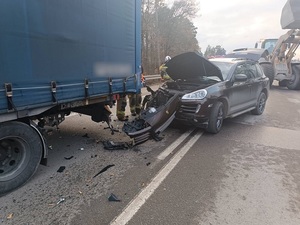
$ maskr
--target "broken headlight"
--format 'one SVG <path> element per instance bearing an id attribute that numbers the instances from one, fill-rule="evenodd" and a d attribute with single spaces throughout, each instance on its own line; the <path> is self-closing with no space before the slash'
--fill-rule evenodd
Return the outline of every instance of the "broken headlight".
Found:
<path id="1" fill-rule="evenodd" d="M 186 94 L 182 97 L 182 100 L 200 100 L 204 99 L 207 95 L 207 91 L 204 89 L 200 89 L 202 90 L 198 90 L 194 92 Z"/>

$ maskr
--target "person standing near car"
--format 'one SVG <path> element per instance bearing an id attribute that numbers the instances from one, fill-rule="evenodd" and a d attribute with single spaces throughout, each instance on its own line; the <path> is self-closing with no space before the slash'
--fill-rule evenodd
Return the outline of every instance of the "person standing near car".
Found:
<path id="1" fill-rule="evenodd" d="M 167 80 L 171 79 L 170 78 L 166 71 L 167 68 L 166 63 L 171 60 L 171 57 L 170 56 L 166 56 L 164 61 L 159 68 L 160 73 L 161 77 L 161 81 Z"/>
<path id="2" fill-rule="evenodd" d="M 132 116 L 135 116 L 140 115 L 141 111 L 142 96 L 140 91 L 140 93 L 132 94 L 128 95 L 129 99 L 130 111 Z M 143 67 L 141 67 L 141 83 L 144 88 L 145 85 L 145 78 L 143 73 Z"/>
<path id="3" fill-rule="evenodd" d="M 134 116 L 140 115 L 141 111 L 142 96 L 141 93 L 129 94 L 128 95 L 129 102 L 131 115 Z M 125 115 L 125 112 L 127 104 L 127 96 L 125 95 L 124 95 L 117 100 L 117 112 L 116 112 L 118 120 L 122 121 L 126 121 L 128 120 L 128 116 Z M 143 72 L 143 67 L 141 67 L 141 83 L 143 87 L 145 84 L 145 80 Z"/>

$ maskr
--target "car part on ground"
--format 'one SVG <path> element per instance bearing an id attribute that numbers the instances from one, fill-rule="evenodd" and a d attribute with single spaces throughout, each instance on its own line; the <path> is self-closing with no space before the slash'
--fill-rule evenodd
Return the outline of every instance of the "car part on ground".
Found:
<path id="1" fill-rule="evenodd" d="M 142 143 L 146 141 L 151 137 L 157 140 L 160 140 L 159 134 L 163 131 L 168 127 L 175 117 L 175 114 L 177 110 L 179 101 L 178 94 L 171 94 L 167 91 L 160 90 L 155 92 L 149 87 L 146 88 L 151 92 L 151 95 L 146 96 L 145 98 L 148 102 L 143 102 L 143 104 L 147 109 L 143 109 L 140 116 L 134 120 L 130 122 L 125 123 L 122 129 L 130 138 L 133 138 L 134 145 Z"/>

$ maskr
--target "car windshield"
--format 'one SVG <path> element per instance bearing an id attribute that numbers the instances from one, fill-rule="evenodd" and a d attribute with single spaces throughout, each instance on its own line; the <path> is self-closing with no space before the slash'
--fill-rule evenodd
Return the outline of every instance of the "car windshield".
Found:
<path id="1" fill-rule="evenodd" d="M 221 70 L 223 78 L 223 80 L 226 80 L 228 76 L 230 70 L 234 64 L 235 63 L 229 62 L 214 61 L 210 61 L 215 65 Z"/>

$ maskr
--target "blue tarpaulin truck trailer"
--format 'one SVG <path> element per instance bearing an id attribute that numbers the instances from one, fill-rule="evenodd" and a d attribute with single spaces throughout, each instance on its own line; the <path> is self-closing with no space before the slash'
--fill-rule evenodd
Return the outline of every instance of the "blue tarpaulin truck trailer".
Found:
<path id="1" fill-rule="evenodd" d="M 72 112 L 77 112 L 90 115 L 93 121 L 99 122 L 108 120 L 107 105 L 111 105 L 118 95 L 140 92 L 141 86 L 140 78 L 141 72 L 141 0 L 25 0 L 1 0 L 0 5 L 0 131 L 0 196 L 24 184 L 34 173 L 39 165 L 47 156 L 47 150 L 42 132 L 44 125 L 56 125 L 63 121 L 65 116 Z"/>

